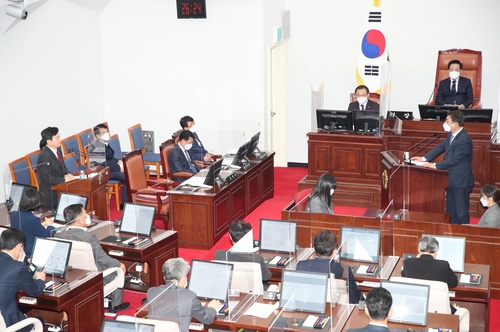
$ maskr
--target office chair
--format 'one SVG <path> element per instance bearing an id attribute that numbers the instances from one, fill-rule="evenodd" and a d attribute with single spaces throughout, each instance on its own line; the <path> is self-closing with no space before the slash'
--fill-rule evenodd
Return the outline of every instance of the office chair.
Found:
<path id="1" fill-rule="evenodd" d="M 300 212 L 304 212 L 306 208 L 310 194 L 311 194 L 313 189 L 309 188 L 310 189 L 305 189 L 300 191 L 295 194 L 294 199 L 295 207 L 295 211 Z"/>
<path id="2" fill-rule="evenodd" d="M 80 146 L 83 147 L 87 146 L 89 143 L 89 135 L 92 131 L 90 128 L 77 133 L 77 138 L 79 141 Z"/>
<path id="3" fill-rule="evenodd" d="M 336 279 L 334 274 L 330 273 L 330 275 L 327 292 L 327 302 L 332 303 L 346 304 L 349 303 L 349 298 L 347 290 L 347 284 L 345 280 L 341 279 Z M 332 296 L 334 300 L 332 302 Z"/>
<path id="4" fill-rule="evenodd" d="M 157 178 L 159 180 L 161 172 L 160 165 L 160 155 L 156 153 L 146 152 L 146 147 L 144 143 L 142 128 L 141 124 L 136 124 L 128 129 L 129 137 L 132 150 L 136 150 L 140 149 L 143 154 L 143 160 L 146 165 L 155 166 Z M 148 172 L 152 171 L 149 168 Z"/>
<path id="5" fill-rule="evenodd" d="M 78 141 L 77 135 L 72 135 L 62 140 L 62 149 L 65 156 L 69 153 L 74 152 L 78 162 L 77 161 L 78 167 L 83 167 L 80 169 L 85 169 L 85 162 L 84 157 L 83 148 L 80 144 L 79 139 Z"/>
<path id="6" fill-rule="evenodd" d="M 30 173 L 31 173 L 31 185 L 36 187 L 39 188 L 38 178 L 37 178 L 36 174 L 36 170 L 38 159 L 38 155 L 39 157 L 40 150 L 36 150 L 36 151 L 30 153 L 26 155 L 27 160 Z"/>
<path id="7" fill-rule="evenodd" d="M 31 172 L 28 164 L 28 160 L 26 156 L 24 156 L 13 161 L 9 163 L 9 168 L 11 173 L 12 181 L 26 185 L 30 185 L 33 181 L 31 177 L 32 173 Z"/>
<path id="8" fill-rule="evenodd" d="M 161 144 L 159 148 L 160 152 L 161 161 L 163 172 L 163 178 L 167 179 L 170 178 L 180 178 L 187 179 L 193 176 L 194 174 L 187 172 L 179 172 L 173 173 L 171 172 L 168 158 L 172 150 L 175 146 L 172 141 L 174 140 L 170 139 Z M 180 183 L 174 183 L 174 187 Z"/>
<path id="9" fill-rule="evenodd" d="M 34 332 L 43 332 L 44 330 L 42 323 L 39 319 L 31 317 L 24 319 L 21 321 L 6 328 L 6 326 L 4 320 L 0 313 L 0 331 L 7 332 L 15 332 L 21 330 L 21 329 L 30 325 L 34 325 Z"/>
<path id="10" fill-rule="evenodd" d="M 80 167 L 79 167 L 77 158 L 74 152 L 67 154 L 64 155 L 63 159 L 66 166 L 70 172 L 70 173 L 75 175 L 76 173 L 80 172 Z"/>

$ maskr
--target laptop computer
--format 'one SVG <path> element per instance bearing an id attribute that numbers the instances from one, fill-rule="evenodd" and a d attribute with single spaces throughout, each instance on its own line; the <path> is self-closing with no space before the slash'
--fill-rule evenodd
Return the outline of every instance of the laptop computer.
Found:
<path id="1" fill-rule="evenodd" d="M 142 323 L 127 322 L 112 320 L 108 320 L 104 319 L 101 328 L 101 332 L 155 332 L 155 325 Z"/>
<path id="2" fill-rule="evenodd" d="M 38 267 L 43 267 L 46 274 L 61 278 L 64 278 L 66 273 L 66 268 L 68 264 L 72 246 L 72 242 L 57 239 L 36 237 L 33 248 L 31 262 Z"/>
<path id="3" fill-rule="evenodd" d="M 85 210 L 87 207 L 88 197 L 69 193 L 61 193 L 60 197 L 56 211 L 55 222 L 64 223 L 66 223 L 63 212 L 66 207 L 73 204 L 82 204 Z"/>

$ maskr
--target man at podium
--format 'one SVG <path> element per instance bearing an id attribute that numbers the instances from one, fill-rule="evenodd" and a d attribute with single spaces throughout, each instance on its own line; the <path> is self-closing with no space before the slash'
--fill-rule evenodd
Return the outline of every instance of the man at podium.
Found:
<path id="1" fill-rule="evenodd" d="M 456 224 L 470 224 L 469 209 L 469 197 L 474 185 L 474 178 L 471 167 L 472 161 L 473 147 L 472 140 L 466 130 L 463 128 L 465 116 L 462 111 L 450 111 L 446 117 L 446 121 L 443 125 L 444 130 L 448 133 L 447 138 L 422 157 L 413 157 L 412 160 L 423 162 L 427 162 L 421 166 L 437 169 L 449 170 L 448 181 L 448 186 L 446 190 L 446 212 L 451 215 L 451 223 Z M 430 162 L 444 152 L 444 160 L 437 163 Z"/>

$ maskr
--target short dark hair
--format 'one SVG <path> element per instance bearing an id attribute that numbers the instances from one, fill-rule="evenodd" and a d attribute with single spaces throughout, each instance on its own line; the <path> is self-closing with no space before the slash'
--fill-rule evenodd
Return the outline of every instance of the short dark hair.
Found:
<path id="1" fill-rule="evenodd" d="M 184 130 L 180 133 L 179 137 L 179 141 L 180 140 L 188 141 L 190 137 L 194 139 L 194 136 L 192 132 L 188 130 Z"/>
<path id="2" fill-rule="evenodd" d="M 34 189 L 31 189 L 31 188 L 24 191 L 19 204 L 19 208 L 24 211 L 32 211 L 36 210 L 40 207 L 42 206 L 42 193 Z"/>
<path id="3" fill-rule="evenodd" d="M 183 129 L 187 127 L 189 125 L 186 123 L 190 122 L 194 122 L 194 119 L 192 117 L 188 116 L 185 116 L 180 119 L 180 124 Z"/>
<path id="4" fill-rule="evenodd" d="M 63 212 L 64 217 L 65 221 L 69 223 L 74 221 L 79 217 L 82 212 L 84 208 L 82 204 L 73 204 L 66 207 Z"/>
<path id="5" fill-rule="evenodd" d="M 481 195 L 483 195 L 483 194 L 488 198 L 492 198 L 494 202 L 498 204 L 500 201 L 500 192 L 499 188 L 493 185 L 485 185 L 481 190 Z"/>
<path id="6" fill-rule="evenodd" d="M 357 86 L 354 93 L 355 93 L 359 90 L 362 89 L 366 89 L 366 90 L 369 95 L 369 88 L 365 85 L 360 85 L 358 86 Z"/>
<path id="7" fill-rule="evenodd" d="M 333 252 L 337 245 L 337 239 L 335 234 L 327 230 L 321 230 L 314 238 L 314 247 L 316 253 L 322 256 L 330 256 Z"/>
<path id="8" fill-rule="evenodd" d="M 24 247 L 26 243 L 26 237 L 24 233 L 20 230 L 12 228 L 10 228 L 5 230 L 1 233 L 0 240 L 0 250 L 12 250 L 17 244 L 21 243 Z"/>
<path id="9" fill-rule="evenodd" d="M 100 134 L 100 129 L 104 129 L 109 130 L 108 126 L 102 123 L 97 125 L 93 128 L 94 137 L 95 136 Z"/>
<path id="10" fill-rule="evenodd" d="M 449 116 L 450 116 L 450 118 L 453 122 L 457 122 L 461 128 L 464 125 L 465 117 L 464 113 L 461 111 L 456 110 L 458 111 L 451 111 L 446 115 Z"/>
<path id="11" fill-rule="evenodd" d="M 236 220 L 231 223 L 229 230 L 231 238 L 235 243 L 237 242 L 247 234 L 252 228 L 250 224 L 242 220 Z"/>
<path id="12" fill-rule="evenodd" d="M 463 65 L 459 60 L 455 59 L 454 59 L 448 62 L 448 69 L 450 69 L 450 66 L 453 64 L 458 64 L 460 68 L 461 71 L 463 69 Z"/>
<path id="13" fill-rule="evenodd" d="M 57 127 L 46 127 L 48 128 L 43 129 L 41 133 L 41 137 L 42 137 L 39 144 L 40 150 L 44 148 L 47 144 L 47 140 L 52 140 L 53 137 L 57 135 L 59 131 Z"/>
<path id="14" fill-rule="evenodd" d="M 366 300 L 366 304 L 370 317 L 374 320 L 380 321 L 386 319 L 392 306 L 392 297 L 390 293 L 387 289 L 380 287 L 374 287 L 367 295 Z"/>

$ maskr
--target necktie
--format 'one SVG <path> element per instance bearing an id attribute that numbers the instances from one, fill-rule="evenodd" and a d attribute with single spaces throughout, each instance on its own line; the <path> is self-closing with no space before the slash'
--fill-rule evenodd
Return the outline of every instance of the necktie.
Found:
<path id="1" fill-rule="evenodd" d="M 452 89 L 451 89 L 453 96 L 453 103 L 451 104 L 456 105 L 456 80 L 453 80 L 452 85 Z"/>
<path id="2" fill-rule="evenodd" d="M 364 111 L 365 110 L 364 105 L 361 105 L 361 110 Z"/>
<path id="3" fill-rule="evenodd" d="M 61 154 L 59 150 L 57 150 L 57 154 L 58 160 L 61 165 L 63 164 L 63 162 Z"/>
<path id="4" fill-rule="evenodd" d="M 186 158 L 188 162 L 189 166 L 190 169 L 193 174 L 196 174 L 197 172 L 197 171 L 192 162 L 190 158 L 189 153 L 188 151 L 184 150 L 185 152 Z"/>
<path id="5" fill-rule="evenodd" d="M 450 141 L 450 145 L 451 145 L 453 141 L 455 136 L 453 135 L 452 134 Z"/>

